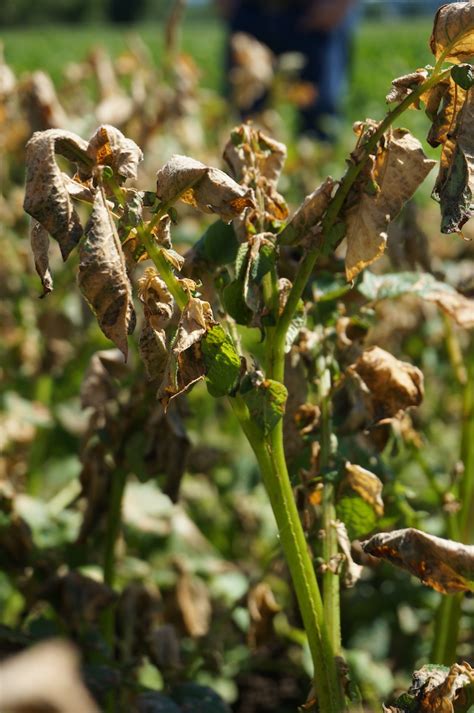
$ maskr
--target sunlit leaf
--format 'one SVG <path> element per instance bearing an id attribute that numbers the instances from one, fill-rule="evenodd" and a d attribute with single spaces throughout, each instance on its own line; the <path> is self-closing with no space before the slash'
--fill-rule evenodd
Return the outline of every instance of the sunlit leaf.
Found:
<path id="1" fill-rule="evenodd" d="M 215 325 L 208 330 L 202 341 L 201 346 L 203 356 L 206 369 L 206 380 L 209 393 L 215 397 L 227 395 L 235 389 L 238 382 L 241 369 L 241 362 L 239 357 L 230 338 L 224 331 L 220 325 Z"/>
<path id="2" fill-rule="evenodd" d="M 328 176 L 318 188 L 305 198 L 303 202 L 294 214 L 282 232 L 278 236 L 279 243 L 283 245 L 290 245 L 297 244 L 313 235 L 316 235 L 318 227 L 330 201 L 335 184 L 334 180 Z"/>
<path id="3" fill-rule="evenodd" d="M 376 260 L 384 253 L 388 236 L 387 231 L 389 225 L 426 177 L 436 162 L 426 158 L 419 141 L 404 129 L 396 129 L 386 137 L 386 142 L 373 159 L 371 179 L 375 188 L 367 192 L 367 185 L 359 185 L 359 194 L 353 205 L 346 211 L 344 218 L 347 228 L 347 251 L 345 260 L 347 281 L 352 281 L 362 269 Z"/>
<path id="4" fill-rule="evenodd" d="M 346 462 L 345 467 L 345 476 L 343 483 L 349 485 L 351 489 L 355 491 L 360 497 L 372 506 L 377 516 L 380 517 L 384 514 L 384 504 L 382 498 L 382 493 L 383 485 L 379 478 L 374 474 L 361 466 Z"/>
<path id="5" fill-rule="evenodd" d="M 363 543 L 364 550 L 371 555 L 385 559 L 399 567 L 406 570 L 421 580 L 425 584 L 442 593 L 452 593 L 467 591 L 474 592 L 474 546 L 470 546 L 433 536 L 412 528 L 408 528 L 388 533 L 382 533 L 375 535 L 369 540 Z"/>
<path id="6" fill-rule="evenodd" d="M 472 2 L 455 2 L 442 5 L 439 9 L 435 17 L 430 43 L 431 50 L 437 59 L 445 52 L 445 59 L 455 62 L 464 62 L 474 55 L 474 7 Z"/>
<path id="7" fill-rule="evenodd" d="M 271 432 L 282 418 L 285 411 L 285 407 L 288 394 L 286 387 L 279 382 L 268 379 L 264 379 L 256 372 L 252 375 L 247 375 L 246 380 L 242 382 L 241 389 L 242 396 L 249 410 L 251 417 L 261 429 L 265 435 Z"/>
<path id="8" fill-rule="evenodd" d="M 95 165 L 101 165 L 110 166 L 113 170 L 115 175 L 123 180 L 130 179 L 135 179 L 137 176 L 138 165 L 143 159 L 143 154 L 141 150 L 134 141 L 125 137 L 118 129 L 113 126 L 105 124 L 99 127 L 95 132 L 89 141 L 87 149 L 88 156 L 91 158 Z"/>

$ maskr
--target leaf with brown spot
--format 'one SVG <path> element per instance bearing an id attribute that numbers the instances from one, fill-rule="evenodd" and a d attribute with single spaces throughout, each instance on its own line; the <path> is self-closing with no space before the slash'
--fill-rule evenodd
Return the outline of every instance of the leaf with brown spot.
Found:
<path id="1" fill-rule="evenodd" d="M 298 244 L 307 237 L 310 232 L 315 230 L 320 223 L 329 204 L 335 184 L 334 180 L 328 176 L 318 188 L 305 198 L 303 202 L 294 214 L 282 232 L 278 236 L 279 243 L 283 245 L 289 245 Z"/>
<path id="2" fill-rule="evenodd" d="M 384 513 L 384 504 L 382 498 L 382 493 L 383 485 L 380 479 L 376 475 L 360 466 L 346 462 L 345 467 L 345 477 L 342 484 L 347 483 L 360 497 L 372 506 L 377 516 L 382 517 Z"/>
<path id="3" fill-rule="evenodd" d="M 104 334 L 116 344 L 126 358 L 128 350 L 127 336 L 134 325 L 135 315 L 133 308 L 131 287 L 127 274 L 125 261 L 115 226 L 107 207 L 101 191 L 97 191 L 92 212 L 86 230 L 85 238 L 79 248 L 80 258 L 78 281 L 81 291 L 93 311 Z"/>
<path id="4" fill-rule="evenodd" d="M 430 43 L 430 47 L 437 60 L 446 52 L 445 59 L 454 62 L 461 62 L 469 60 L 474 54 L 474 4 L 470 2 L 456 2 L 442 5 L 436 13 Z"/>
<path id="5" fill-rule="evenodd" d="M 361 381 L 361 387 L 364 392 L 363 400 L 365 407 L 370 409 L 374 422 L 379 422 L 396 417 L 400 412 L 421 403 L 423 396 L 423 374 L 418 368 L 406 362 L 401 361 L 376 345 L 365 350 L 355 363 L 348 367 L 346 372 L 349 377 L 353 375 Z"/>
<path id="6" fill-rule="evenodd" d="M 364 551 L 373 556 L 386 559 L 395 565 L 404 569 L 420 579 L 422 583 L 444 594 L 452 594 L 460 592 L 474 592 L 474 546 L 470 546 L 433 536 L 412 528 L 393 531 L 389 533 L 379 533 L 362 544 Z"/>
<path id="7" fill-rule="evenodd" d="M 90 139 L 87 149 L 88 155 L 95 165 L 105 165 L 110 166 L 113 170 L 115 175 L 120 177 L 123 180 L 137 178 L 138 165 L 143 159 L 143 154 L 141 150 L 133 140 L 126 138 L 117 128 L 106 124 L 99 127 Z"/>
<path id="8" fill-rule="evenodd" d="M 150 327 L 156 330 L 162 330 L 168 325 L 173 315 L 175 305 L 174 300 L 165 283 L 161 278 L 154 267 L 147 267 L 143 275 L 138 281 L 138 297 L 144 308 L 145 318 Z"/>
<path id="9" fill-rule="evenodd" d="M 48 251 L 49 253 L 49 235 L 45 228 L 39 223 L 36 220 L 32 219 L 30 227 L 30 242 L 35 264 L 36 271 L 40 277 L 43 288 L 43 292 L 40 296 L 41 298 L 53 291 L 53 282 L 49 266 Z"/>
<path id="10" fill-rule="evenodd" d="M 173 346 L 173 353 L 178 354 L 188 349 L 194 344 L 200 341 L 208 329 L 215 325 L 216 321 L 214 320 L 211 307 L 209 303 L 194 297 L 190 297 L 183 311 Z"/>
<path id="11" fill-rule="evenodd" d="M 147 376 L 150 381 L 160 381 L 164 376 L 169 357 L 169 351 L 166 342 L 166 336 L 164 330 L 158 330 L 153 328 L 149 323 L 145 323 L 142 329 L 139 340 L 139 348 L 140 356 L 144 364 Z"/>
<path id="12" fill-rule="evenodd" d="M 78 136 L 70 132 L 54 129 L 42 132 L 36 132 L 26 145 L 26 180 L 24 206 L 25 211 L 44 227 L 51 236 L 58 241 L 63 259 L 66 260 L 70 253 L 78 243 L 83 233 L 83 228 L 79 217 L 73 205 L 68 188 L 69 178 L 64 175 L 56 162 L 56 154 L 62 155 L 69 160 L 80 165 L 82 169 L 88 170 L 90 162 L 87 156 L 87 143 Z"/>
<path id="13" fill-rule="evenodd" d="M 197 208 L 206 213 L 217 213 L 224 222 L 229 222 L 242 213 L 244 209 L 253 205 L 249 191 L 235 182 L 232 178 L 222 171 L 208 166 L 187 156 L 175 155 L 157 172 L 157 196 L 165 204 L 171 204 L 179 199 Z"/>
<path id="14" fill-rule="evenodd" d="M 240 183 L 247 185 L 250 166 L 261 176 L 267 179 L 269 184 L 276 188 L 287 154 L 287 150 L 285 145 L 266 135 L 262 131 L 255 129 L 249 124 L 244 124 L 232 130 L 231 135 L 222 155 L 230 167 L 234 178 Z"/>
<path id="15" fill-rule="evenodd" d="M 367 266 L 379 258 L 385 250 L 388 236 L 387 232 L 390 222 L 398 215 L 404 204 L 414 193 L 436 163 L 426 157 L 419 141 L 404 129 L 396 129 L 386 137 L 386 142 L 374 158 L 372 177 L 377 190 L 367 193 L 364 185 L 358 184 L 359 197 L 346 211 L 344 217 L 347 228 L 347 251 L 345 260 L 347 281 L 351 281 Z"/>

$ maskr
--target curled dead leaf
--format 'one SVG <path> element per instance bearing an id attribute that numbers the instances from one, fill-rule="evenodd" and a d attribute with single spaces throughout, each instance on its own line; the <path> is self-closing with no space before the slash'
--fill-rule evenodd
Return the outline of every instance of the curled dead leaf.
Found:
<path id="1" fill-rule="evenodd" d="M 230 79 L 234 103 L 242 110 L 248 110 L 255 102 L 263 96 L 272 83 L 274 74 L 274 56 L 270 49 L 251 35 L 243 32 L 239 32 L 232 35 L 231 40 L 231 48 L 234 64 L 230 73 Z"/>
<path id="2" fill-rule="evenodd" d="M 453 2 L 441 6 L 436 14 L 430 42 L 430 49 L 437 59 L 443 54 L 446 60 L 457 62 L 468 61 L 474 54 L 474 6 L 472 2 Z"/>
<path id="3" fill-rule="evenodd" d="M 127 337 L 134 325 L 135 315 L 133 307 L 131 287 L 127 274 L 125 260 L 117 232 L 101 191 L 97 191 L 93 208 L 86 230 L 85 240 L 80 245 L 80 259 L 78 281 L 81 291 L 97 318 L 100 327 L 105 335 L 113 341 L 126 357 L 128 352 Z"/>
<path id="4" fill-rule="evenodd" d="M 320 222 L 330 202 L 335 184 L 334 180 L 329 177 L 314 191 L 306 197 L 284 229 L 279 235 L 279 243 L 283 245 L 289 245 L 296 244 L 307 238 L 310 232 L 315 230 Z"/>
<path id="5" fill-rule="evenodd" d="M 346 371 L 348 378 L 355 376 L 360 385 L 363 395 L 362 400 L 365 404 L 366 415 L 371 414 L 373 423 L 381 422 L 395 417 L 402 411 L 420 404 L 423 397 L 423 374 L 418 368 L 406 362 L 402 362 L 381 348 L 374 346 L 365 350 L 357 360 Z"/>
<path id="6" fill-rule="evenodd" d="M 346 225 L 347 251 L 345 260 L 347 281 L 351 281 L 367 266 L 379 258 L 385 250 L 388 237 L 388 226 L 426 177 L 436 163 L 426 157 L 419 141 L 404 129 L 397 129 L 385 136 L 385 143 L 379 145 L 378 153 L 372 157 L 373 162 L 371 170 L 371 191 L 367 192 L 367 175 L 363 176 L 365 183 L 359 181 L 356 189 L 359 193 L 353 205 L 346 210 L 344 217 Z"/>
<path id="7" fill-rule="evenodd" d="M 259 175 L 267 179 L 270 184 L 276 187 L 287 155 L 287 150 L 285 145 L 266 135 L 262 131 L 255 129 L 249 124 L 244 124 L 232 130 L 231 136 L 224 150 L 223 156 L 230 167 L 234 177 L 238 182 L 248 185 L 249 166 L 252 166 Z"/>
<path id="8" fill-rule="evenodd" d="M 232 178 L 222 171 L 208 166 L 187 156 L 174 155 L 157 173 L 157 196 L 165 204 L 171 204 L 179 199 L 207 213 L 217 213 L 224 222 L 229 222 L 242 213 L 244 209 L 252 205 L 252 201 L 248 190 L 235 182 Z"/>
<path id="9" fill-rule="evenodd" d="M 154 329 L 149 323 L 145 323 L 142 329 L 139 340 L 139 349 L 141 358 L 144 364 L 147 377 L 151 380 L 161 380 L 165 373 L 169 355 L 165 332 L 161 329 Z"/>
<path id="10" fill-rule="evenodd" d="M 112 168 L 116 176 L 123 180 L 130 179 L 134 179 L 137 177 L 138 165 L 143 159 L 143 154 L 141 150 L 134 141 L 125 137 L 118 129 L 110 125 L 106 124 L 99 127 L 90 139 L 87 149 L 87 154 L 95 165 L 106 165 Z"/>
<path id="11" fill-rule="evenodd" d="M 87 156 L 87 143 L 71 132 L 54 129 L 33 134 L 26 147 L 26 180 L 24 206 L 25 211 L 41 224 L 48 233 L 58 241 L 63 259 L 66 260 L 70 253 L 78 243 L 83 233 L 83 228 L 79 217 L 73 205 L 68 189 L 68 182 L 56 162 L 56 154 L 62 155 L 69 160 L 87 168 L 90 162 Z"/>
<path id="12" fill-rule="evenodd" d="M 32 218 L 30 226 L 30 242 L 35 264 L 36 271 L 40 277 L 43 288 L 43 292 L 39 297 L 44 297 L 53 290 L 53 282 L 49 266 L 49 260 L 48 256 L 49 248 L 49 235 L 46 229 L 39 223 Z"/>
<path id="13" fill-rule="evenodd" d="M 362 544 L 364 551 L 375 557 L 386 559 L 393 564 L 406 570 L 421 580 L 425 584 L 442 593 L 449 594 L 460 592 L 474 592 L 474 546 L 470 546 L 433 536 L 412 528 L 394 531 L 390 533 L 378 533 Z"/>
<path id="14" fill-rule="evenodd" d="M 247 600 L 247 604 L 250 617 L 250 625 L 248 634 L 249 646 L 253 649 L 257 648 L 268 642 L 271 638 L 273 633 L 273 622 L 276 615 L 281 609 L 276 601 L 273 593 L 269 585 L 265 582 L 261 582 L 254 587 L 249 592 Z"/>
<path id="15" fill-rule="evenodd" d="M 344 523 L 340 521 L 336 521 L 333 525 L 335 529 L 339 546 L 345 557 L 345 561 L 343 573 L 343 580 L 346 587 L 353 587 L 360 578 L 363 568 L 361 565 L 354 562 L 351 550 L 351 544 L 347 529 Z"/>
<path id="16" fill-rule="evenodd" d="M 414 72 L 395 78 L 392 82 L 392 87 L 386 98 L 386 102 L 390 103 L 402 101 L 405 98 L 418 86 L 424 82 L 428 76 L 428 70 L 424 69 L 419 69 Z"/>
<path id="17" fill-rule="evenodd" d="M 144 306 L 145 318 L 150 327 L 156 330 L 162 330 L 168 325 L 173 315 L 174 307 L 174 300 L 165 283 L 160 277 L 158 273 L 154 267 L 147 267 L 143 275 L 138 281 L 138 297 Z"/>

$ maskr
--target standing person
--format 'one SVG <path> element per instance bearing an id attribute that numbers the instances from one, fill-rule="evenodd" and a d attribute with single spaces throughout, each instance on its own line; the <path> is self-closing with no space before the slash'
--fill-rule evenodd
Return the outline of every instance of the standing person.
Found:
<path id="1" fill-rule="evenodd" d="M 334 126 L 339 115 L 341 99 L 346 86 L 351 61 L 353 33 L 355 22 L 357 0 L 220 0 L 219 4 L 227 21 L 230 33 L 247 33 L 266 45 L 278 56 L 287 52 L 299 52 L 305 57 L 305 64 L 301 74 L 302 79 L 313 84 L 315 88 L 315 99 L 311 104 L 300 111 L 300 132 L 323 141 L 334 141 Z"/>

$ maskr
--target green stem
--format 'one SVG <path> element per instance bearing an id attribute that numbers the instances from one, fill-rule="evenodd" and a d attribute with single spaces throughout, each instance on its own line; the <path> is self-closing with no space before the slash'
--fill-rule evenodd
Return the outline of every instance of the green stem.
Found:
<path id="1" fill-rule="evenodd" d="M 282 547 L 292 578 L 314 665 L 314 684 L 320 713 L 342 713 L 345 709 L 344 697 L 339 683 L 334 652 L 330 643 L 324 618 L 324 611 L 320 593 L 307 543 L 297 509 L 292 488 L 287 469 L 283 445 L 283 432 L 282 421 L 276 426 L 268 437 L 264 439 L 260 430 L 251 420 L 247 407 L 240 397 L 230 399 L 234 411 L 255 453 L 276 520 Z"/>
<path id="2" fill-rule="evenodd" d="M 103 570 L 103 576 L 104 584 L 113 589 L 115 581 L 116 567 L 115 551 L 121 527 L 121 519 L 122 503 L 126 482 L 126 472 L 119 469 L 114 475 L 112 482 L 107 520 L 105 542 Z M 104 612 L 102 616 L 102 627 L 104 638 L 108 645 L 111 652 L 113 652 L 115 636 L 115 612 L 114 605 L 110 605 Z"/>
<path id="3" fill-rule="evenodd" d="M 323 576 L 323 599 L 326 624 L 332 648 L 336 655 L 341 655 L 340 600 L 340 586 L 339 576 L 333 569 L 338 553 L 338 546 L 337 535 L 334 524 L 336 520 L 335 493 L 333 484 L 325 481 L 322 501 L 324 537 L 323 544 L 323 557 L 327 566 Z M 320 403 L 321 413 L 320 468 L 323 472 L 330 465 L 331 446 L 330 441 L 331 433 L 330 396 L 331 380 L 329 372 L 326 368 L 319 381 Z"/>
<path id="4" fill-rule="evenodd" d="M 171 294 L 175 300 L 180 310 L 184 309 L 189 300 L 189 294 L 181 285 L 176 277 L 161 248 L 156 244 L 150 231 L 144 229 L 138 232 L 150 258 L 152 260 Z"/>
<path id="5" fill-rule="evenodd" d="M 463 475 L 459 489 L 459 500 L 461 504 L 461 509 L 459 513 L 459 521 L 461 540 L 464 544 L 474 544 L 474 349 L 471 345 L 470 356 L 468 363 L 469 374 L 464 389 L 461 444 L 461 457 L 464 467 Z"/>
<path id="6" fill-rule="evenodd" d="M 432 650 L 430 660 L 431 663 L 449 666 L 455 663 L 459 628 L 463 595 L 461 594 L 443 596 L 437 609 L 435 629 Z"/>

